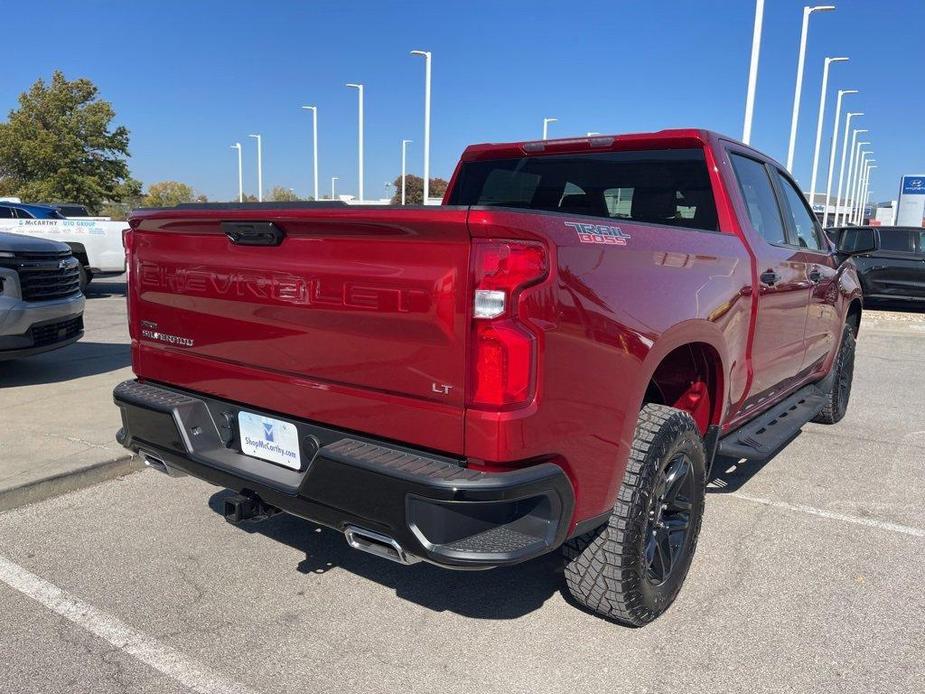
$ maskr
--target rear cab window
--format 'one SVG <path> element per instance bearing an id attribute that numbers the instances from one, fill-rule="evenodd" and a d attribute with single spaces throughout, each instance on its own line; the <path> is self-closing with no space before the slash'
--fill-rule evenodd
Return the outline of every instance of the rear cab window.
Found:
<path id="1" fill-rule="evenodd" d="M 496 206 L 566 213 L 576 215 L 650 223 L 714 231 L 718 231 L 718 220 L 712 188 L 703 149 L 692 149 L 629 151 L 532 156 L 469 162 L 463 164 L 449 201 L 451 205 Z"/>

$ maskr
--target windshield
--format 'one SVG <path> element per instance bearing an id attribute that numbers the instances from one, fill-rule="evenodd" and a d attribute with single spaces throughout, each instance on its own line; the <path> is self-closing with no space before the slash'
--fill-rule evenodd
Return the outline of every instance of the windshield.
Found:
<path id="1" fill-rule="evenodd" d="M 713 230 L 717 230 L 717 215 L 703 149 L 680 149 L 550 155 L 471 162 L 463 164 L 449 204 L 511 207 Z"/>

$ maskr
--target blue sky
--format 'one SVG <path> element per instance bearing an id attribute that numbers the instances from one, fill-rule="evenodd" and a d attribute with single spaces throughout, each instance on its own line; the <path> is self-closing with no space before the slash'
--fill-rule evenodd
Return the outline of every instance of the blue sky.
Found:
<path id="1" fill-rule="evenodd" d="M 0 105 L 4 114 L 33 80 L 61 68 L 69 78 L 91 77 L 131 131 L 132 173 L 146 184 L 166 179 L 182 180 L 217 201 L 236 196 L 235 140 L 245 145 L 245 189 L 256 192 L 254 132 L 264 135 L 264 188 L 282 184 L 304 195 L 311 191 L 310 114 L 298 108 L 305 103 L 319 106 L 320 172 L 322 194 L 338 175 L 338 193 L 356 192 L 356 92 L 343 86 L 347 81 L 366 84 L 366 198 L 383 195 L 385 182 L 400 174 L 400 139 L 410 137 L 409 171 L 422 173 L 423 60 L 407 55 L 412 48 L 433 51 L 432 176 L 448 177 L 467 143 L 540 138 L 543 116 L 557 117 L 549 136 L 633 132 L 684 126 L 705 127 L 741 137 L 754 8 L 753 0 L 614 0 L 576 3 L 510 0 L 454 2 L 245 2 L 196 0 L 195 2 L 3 2 L 21 30 L 5 55 Z M 846 106 L 866 113 L 852 127 L 867 127 L 879 167 L 871 184 L 876 199 L 896 198 L 900 174 L 925 172 L 925 89 L 920 62 L 925 3 L 918 0 L 834 0 L 838 11 L 812 16 L 795 169 L 798 180 L 808 188 L 823 57 L 847 54 L 851 62 L 833 66 L 829 88 L 860 88 L 862 94 L 846 98 Z M 769 0 L 766 6 L 752 145 L 783 161 L 786 155 L 803 1 Z M 830 98 L 824 133 L 830 134 L 835 98 Z"/>

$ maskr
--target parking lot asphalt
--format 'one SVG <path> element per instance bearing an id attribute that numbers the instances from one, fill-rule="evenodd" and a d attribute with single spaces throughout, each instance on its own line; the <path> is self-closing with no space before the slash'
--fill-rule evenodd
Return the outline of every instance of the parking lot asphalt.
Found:
<path id="1" fill-rule="evenodd" d="M 871 313 L 861 327 L 852 400 L 846 420 L 832 427 L 812 424 L 766 465 L 723 462 L 711 486 L 700 544 L 688 580 L 673 608 L 645 629 L 625 629 L 574 608 L 563 595 L 560 559 L 551 555 L 521 566 L 478 573 L 454 573 L 424 564 L 404 567 L 349 549 L 341 535 L 287 515 L 235 528 L 219 514 L 224 491 L 191 478 L 170 479 L 150 469 L 0 514 L 0 692 L 563 692 L 567 691 L 922 692 L 925 650 L 925 525 L 920 510 L 925 488 L 925 371 L 921 367 L 925 332 L 904 321 Z M 70 424 L 56 423 L 62 432 L 117 451 L 111 438 L 119 420 L 106 390 L 126 376 L 127 355 L 95 358 L 91 349 L 72 377 L 41 378 L 41 368 L 28 366 L 0 378 L 16 378 L 24 404 L 67 419 L 57 393 L 79 411 Z M 124 346 L 124 308 L 102 296 L 88 302 L 89 344 Z M 46 461 L 45 438 L 20 454 Z M 92 384 L 82 401 L 74 392 L 81 381 Z"/>
<path id="2" fill-rule="evenodd" d="M 118 426 L 119 416 L 112 406 L 112 388 L 131 375 L 129 344 L 126 325 L 124 277 L 95 280 L 88 288 L 85 314 L 85 335 L 79 342 L 64 348 L 26 359 L 0 362 L 0 410 L 5 431 L 0 448 L 0 511 L 126 472 L 132 467 L 125 457 L 126 451 L 115 442 L 113 432 Z"/>

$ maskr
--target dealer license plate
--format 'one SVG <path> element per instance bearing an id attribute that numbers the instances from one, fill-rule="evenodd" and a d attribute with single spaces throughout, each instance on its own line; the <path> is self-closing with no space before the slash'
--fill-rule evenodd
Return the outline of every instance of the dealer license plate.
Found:
<path id="1" fill-rule="evenodd" d="M 244 454 L 282 465 L 289 468 L 299 470 L 301 465 L 298 430 L 293 424 L 253 413 L 241 411 L 238 415 L 241 448 Z"/>

